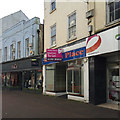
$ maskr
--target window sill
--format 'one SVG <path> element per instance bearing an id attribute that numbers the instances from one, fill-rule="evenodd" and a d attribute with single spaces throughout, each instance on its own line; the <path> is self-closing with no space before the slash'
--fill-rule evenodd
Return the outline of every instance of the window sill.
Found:
<path id="1" fill-rule="evenodd" d="M 111 26 L 118 23 L 119 21 L 120 23 L 120 18 L 118 19 L 108 23 L 106 23 L 105 27 Z"/>
<path id="2" fill-rule="evenodd" d="M 67 40 L 67 42 L 74 40 L 78 39 L 77 38 L 77 36 L 75 36 Z"/>
<path id="3" fill-rule="evenodd" d="M 55 44 L 53 45 L 52 46 L 51 44 L 50 49 L 56 47 L 58 45 Z"/>
<path id="4" fill-rule="evenodd" d="M 50 11 L 50 15 L 51 14 L 57 9 L 55 8 L 54 10 Z"/>

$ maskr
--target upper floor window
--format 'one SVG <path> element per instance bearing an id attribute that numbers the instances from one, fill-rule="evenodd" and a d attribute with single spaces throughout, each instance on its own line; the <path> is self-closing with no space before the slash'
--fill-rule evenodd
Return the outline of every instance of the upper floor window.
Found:
<path id="1" fill-rule="evenodd" d="M 0 63 L 2 60 L 2 49 L 0 49 Z"/>
<path id="2" fill-rule="evenodd" d="M 15 44 L 12 44 L 10 47 L 10 52 L 11 60 L 14 60 L 15 58 Z"/>
<path id="3" fill-rule="evenodd" d="M 56 2 L 57 1 L 53 0 L 51 2 L 51 12 L 56 9 Z"/>
<path id="4" fill-rule="evenodd" d="M 29 56 L 29 38 L 27 38 L 26 41 L 26 56 Z"/>
<path id="5" fill-rule="evenodd" d="M 55 25 L 51 27 L 51 46 L 56 45 L 56 23 Z"/>
<path id="6" fill-rule="evenodd" d="M 21 58 L 21 41 L 19 41 L 18 44 L 18 49 L 17 54 L 18 52 L 18 58 Z"/>
<path id="7" fill-rule="evenodd" d="M 5 47 L 5 61 L 7 61 L 7 47 Z"/>
<path id="8" fill-rule="evenodd" d="M 116 20 L 120 18 L 120 0 L 108 0 L 107 7 L 108 13 L 107 14 L 108 18 L 107 19 L 107 23 L 109 23 Z"/>
<path id="9" fill-rule="evenodd" d="M 76 12 L 75 12 L 69 16 L 68 17 L 68 39 L 70 40 L 75 38 L 76 36 Z"/>

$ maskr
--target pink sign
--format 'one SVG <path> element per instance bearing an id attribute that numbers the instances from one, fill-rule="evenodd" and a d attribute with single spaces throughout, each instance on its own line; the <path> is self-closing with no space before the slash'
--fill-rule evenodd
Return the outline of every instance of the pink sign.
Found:
<path id="1" fill-rule="evenodd" d="M 47 60 L 50 61 L 61 61 L 62 59 L 62 49 L 47 49 Z"/>

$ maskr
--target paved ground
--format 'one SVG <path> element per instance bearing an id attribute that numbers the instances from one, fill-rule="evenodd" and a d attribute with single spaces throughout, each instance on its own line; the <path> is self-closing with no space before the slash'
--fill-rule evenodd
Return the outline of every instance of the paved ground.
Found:
<path id="1" fill-rule="evenodd" d="M 113 110 L 96 106 L 91 104 L 87 104 L 75 101 L 68 100 L 63 98 L 47 96 L 45 96 L 38 94 L 34 94 L 25 92 L 17 91 L 3 91 L 2 98 L 2 107 L 3 105 L 2 114 L 3 118 L 118 118 L 119 113 L 118 112 L 118 111 Z"/>

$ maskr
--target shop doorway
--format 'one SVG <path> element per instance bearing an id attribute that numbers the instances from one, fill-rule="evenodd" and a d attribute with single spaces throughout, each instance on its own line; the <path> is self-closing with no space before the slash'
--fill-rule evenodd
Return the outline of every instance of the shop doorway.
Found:
<path id="1" fill-rule="evenodd" d="M 108 73 L 108 96 L 107 94 L 108 98 L 108 101 L 109 103 L 120 104 L 120 62 L 114 62 L 114 63 L 107 65 L 109 66 Z"/>
<path id="2" fill-rule="evenodd" d="M 79 81 L 80 77 L 80 70 L 78 69 L 74 69 L 76 70 L 68 70 L 67 73 L 68 78 L 67 76 L 68 80 L 68 92 L 74 93 L 78 93 L 79 95 L 80 91 L 80 79 Z"/>
<path id="3" fill-rule="evenodd" d="M 82 97 L 84 97 L 84 80 L 83 67 L 81 62 L 80 61 L 78 65 L 78 60 L 77 62 L 75 61 L 70 62 L 72 63 L 68 63 L 68 67 L 66 75 L 67 74 L 66 78 L 67 76 L 67 84 L 66 82 L 67 93 L 70 94 L 78 95 Z"/>

